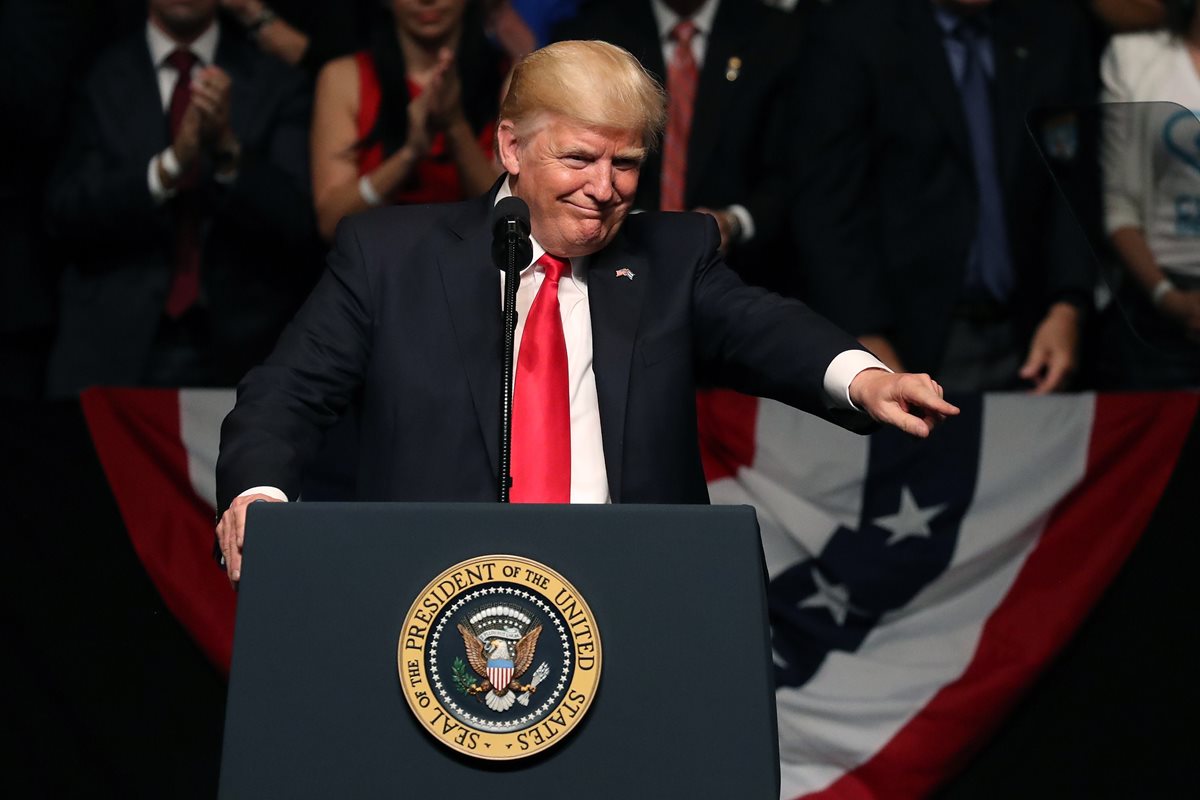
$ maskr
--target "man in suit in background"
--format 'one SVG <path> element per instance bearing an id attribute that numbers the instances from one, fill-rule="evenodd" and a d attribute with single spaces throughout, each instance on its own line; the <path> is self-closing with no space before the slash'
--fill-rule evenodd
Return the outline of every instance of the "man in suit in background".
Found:
<path id="1" fill-rule="evenodd" d="M 718 228 L 707 215 L 652 212 L 630 216 L 641 165 L 660 130 L 664 113 L 662 91 L 626 51 L 602 42 L 562 42 L 532 53 L 515 68 L 497 130 L 498 152 L 507 174 L 487 195 L 464 203 L 373 210 L 342 221 L 327 271 L 265 364 L 251 371 L 239 387 L 237 405 L 224 422 L 217 472 L 220 546 L 232 581 L 239 580 L 246 505 L 254 501 L 295 498 L 301 472 L 317 450 L 321 432 L 358 396 L 362 428 L 358 495 L 365 500 L 492 502 L 497 498 L 501 369 L 501 273 L 491 265 L 491 211 L 509 193 L 525 201 L 530 211 L 533 253 L 517 288 L 518 331 L 513 403 L 511 499 L 515 502 L 705 503 L 708 499 L 697 439 L 695 397 L 698 384 L 716 384 L 779 400 L 860 429 L 876 419 L 924 436 L 943 415 L 956 413 L 928 376 L 894 375 L 845 334 L 797 302 L 746 285 L 720 260 Z"/>
<path id="2" fill-rule="evenodd" d="M 1080 324 L 1090 301 L 1092 282 L 1088 247 L 1024 127 L 1027 111 L 1045 106 L 1080 106 L 1093 101 L 1085 27 L 1074 5 L 1060 0 L 898 0 L 884 4 L 863 0 L 844 0 L 809 16 L 797 103 L 811 112 L 796 136 L 798 192 L 794 228 L 813 306 L 853 333 L 890 366 L 932 372 L 947 389 L 974 391 L 1032 386 L 1039 393 L 1063 388 L 1076 361 Z"/>
<path id="3" fill-rule="evenodd" d="M 786 172 L 788 147 L 802 111 L 787 105 L 786 90 L 795 78 L 799 25 L 796 17 L 768 8 L 757 0 L 620 0 L 593 3 L 555 34 L 560 39 L 601 39 L 625 48 L 665 85 L 668 95 L 668 120 L 661 153 L 651 153 L 643 166 L 635 207 L 646 210 L 701 210 L 717 219 L 728 262 L 747 282 L 792 295 L 799 293 L 794 250 L 787 234 L 791 194 Z"/>
<path id="4" fill-rule="evenodd" d="M 217 0 L 150 0 L 146 27 L 108 49 L 99 58 L 81 87 L 71 131 L 47 192 L 48 223 L 68 254 L 69 264 L 60 281 L 60 319 L 48 375 L 49 394 L 63 397 L 95 384 L 232 386 L 248 367 L 262 359 L 312 283 L 314 234 L 307 168 L 308 103 L 303 78 L 217 24 Z"/>

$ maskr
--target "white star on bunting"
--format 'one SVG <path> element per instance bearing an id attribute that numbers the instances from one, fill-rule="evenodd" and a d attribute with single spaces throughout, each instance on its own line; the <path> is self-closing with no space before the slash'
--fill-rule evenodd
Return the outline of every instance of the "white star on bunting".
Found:
<path id="1" fill-rule="evenodd" d="M 849 611 L 859 611 L 851 605 L 849 592 L 845 585 L 832 584 L 824 578 L 819 569 L 814 568 L 812 574 L 817 589 L 816 593 L 800 602 L 799 608 L 826 608 L 839 626 L 844 624 Z"/>
<path id="2" fill-rule="evenodd" d="M 928 524 L 947 507 L 945 503 L 924 508 L 919 507 L 909 487 L 905 486 L 901 489 L 900 506 L 896 514 L 880 517 L 873 520 L 874 524 L 891 532 L 887 545 L 891 545 L 906 538 L 917 536 L 929 539 L 933 534 Z"/>

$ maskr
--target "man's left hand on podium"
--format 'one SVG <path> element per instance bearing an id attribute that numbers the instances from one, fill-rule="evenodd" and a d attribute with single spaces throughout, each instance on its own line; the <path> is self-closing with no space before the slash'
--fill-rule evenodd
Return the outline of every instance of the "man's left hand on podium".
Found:
<path id="1" fill-rule="evenodd" d="M 216 531 L 228 576 L 231 584 L 236 586 L 241 577 L 242 555 L 247 508 L 251 503 L 260 501 L 275 502 L 284 502 L 278 498 L 260 493 L 237 496 L 222 516 L 217 526 Z"/>

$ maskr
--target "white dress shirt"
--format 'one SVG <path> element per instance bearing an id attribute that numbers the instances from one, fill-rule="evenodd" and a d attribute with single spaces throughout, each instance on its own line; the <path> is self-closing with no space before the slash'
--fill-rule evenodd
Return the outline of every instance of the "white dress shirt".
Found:
<path id="1" fill-rule="evenodd" d="M 165 115 L 168 111 L 177 81 L 181 79 L 176 70 L 165 61 L 171 53 L 182 46 L 151 22 L 146 23 L 146 40 L 155 69 L 162 107 Z M 214 63 L 219 37 L 219 27 L 215 21 L 187 47 L 198 59 L 188 79 L 192 80 L 200 70 Z M 150 194 L 157 205 L 174 196 L 176 190 L 165 187 L 159 177 L 159 163 L 161 158 L 174 159 L 174 154 L 169 147 L 152 157 L 149 164 L 147 177 Z M 223 176 L 217 175 L 216 179 L 221 180 Z"/>
<path id="2" fill-rule="evenodd" d="M 588 257 L 571 258 L 572 276 L 559 282 L 559 303 L 568 359 L 568 378 L 570 386 L 571 448 L 571 503 L 611 503 L 608 484 L 593 363 L 592 333 L 586 276 Z M 891 371 L 873 356 L 865 351 L 849 350 L 837 355 L 826 369 L 823 382 L 829 408 L 855 409 L 849 397 L 850 382 L 863 370 L 875 368 Z M 530 263 L 522 270 L 517 295 L 516 351 L 513 366 L 518 362 L 525 318 L 544 279 L 544 269 L 535 263 L 547 251 L 531 236 L 533 251 Z M 288 496 L 276 487 L 260 486 L 244 491 L 242 495 L 261 493 L 286 501 Z M 497 192 L 496 202 L 512 195 L 507 180 Z M 499 271 L 500 303 L 503 308 L 504 272 Z"/>
<path id="3" fill-rule="evenodd" d="M 587 257 L 571 258 L 571 277 L 560 281 L 558 295 L 560 312 L 567 351 L 571 425 L 571 503 L 611 503 L 608 485 L 593 364 L 592 332 L 587 287 Z M 533 250 L 531 262 L 522 270 L 516 299 L 517 321 L 515 336 L 516 347 L 514 365 L 519 364 L 520 349 L 526 318 L 544 279 L 544 269 L 535 263 L 547 251 L 531 236 Z M 496 202 L 511 195 L 507 180 L 497 193 Z M 503 308 L 504 274 L 500 271 L 500 301 Z"/>

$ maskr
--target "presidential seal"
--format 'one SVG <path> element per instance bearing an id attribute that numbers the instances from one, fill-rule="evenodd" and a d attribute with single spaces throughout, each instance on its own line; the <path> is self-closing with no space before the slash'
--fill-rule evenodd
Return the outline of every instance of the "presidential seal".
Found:
<path id="1" fill-rule="evenodd" d="M 592 613 L 575 588 L 555 571 L 535 561 L 515 556 L 494 555 L 474 558 L 451 567 L 429 583 L 409 608 L 398 643 L 398 670 L 406 701 L 424 728 L 445 745 L 472 757 L 498 760 L 522 758 L 542 752 L 563 739 L 585 715 L 595 695 L 601 669 L 601 641 Z"/>

